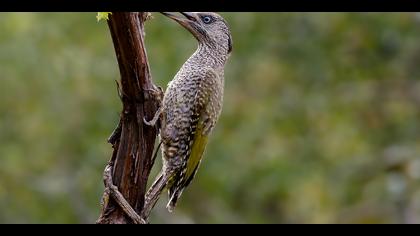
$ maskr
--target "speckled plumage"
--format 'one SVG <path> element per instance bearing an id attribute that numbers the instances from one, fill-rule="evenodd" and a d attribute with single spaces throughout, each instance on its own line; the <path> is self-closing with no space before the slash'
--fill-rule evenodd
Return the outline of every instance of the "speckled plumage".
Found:
<path id="1" fill-rule="evenodd" d="M 194 28 L 188 30 L 199 40 L 199 47 L 195 52 L 183 65 L 168 86 L 163 98 L 160 136 L 162 143 L 162 150 L 163 166 L 160 174 L 146 196 L 146 207 L 152 208 L 160 193 L 166 185 L 169 191 L 169 197 L 168 210 L 172 211 L 184 188 L 188 186 L 196 173 L 202 157 L 207 142 L 207 138 L 215 126 L 222 110 L 224 81 L 224 66 L 230 54 L 232 41 L 229 29 L 224 19 L 216 13 L 188 13 L 190 17 L 194 16 L 200 29 Z M 209 25 L 202 22 L 206 16 L 211 17 L 213 21 Z"/>

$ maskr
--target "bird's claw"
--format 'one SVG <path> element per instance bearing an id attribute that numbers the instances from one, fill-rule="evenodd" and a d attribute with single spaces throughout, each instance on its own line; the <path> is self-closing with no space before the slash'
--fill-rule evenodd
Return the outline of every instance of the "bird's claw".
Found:
<path id="1" fill-rule="evenodd" d="M 145 117 L 144 116 L 143 121 L 146 125 L 151 126 L 155 126 L 159 119 L 162 112 L 163 108 L 161 105 L 158 110 L 155 114 L 153 118 L 151 119 L 153 120 L 147 121 Z"/>
<path id="2" fill-rule="evenodd" d="M 152 122 L 154 120 L 149 121 L 148 122 L 144 116 L 143 121 L 144 123 L 149 126 L 153 126 L 156 124 Z"/>

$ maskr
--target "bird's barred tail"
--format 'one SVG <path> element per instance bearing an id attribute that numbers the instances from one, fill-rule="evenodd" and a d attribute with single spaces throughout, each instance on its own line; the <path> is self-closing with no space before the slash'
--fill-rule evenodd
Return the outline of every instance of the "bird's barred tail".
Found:
<path id="1" fill-rule="evenodd" d="M 168 181 L 167 177 L 161 172 L 156 179 L 152 185 L 149 189 L 145 196 L 145 202 L 144 204 L 142 218 L 146 220 L 149 216 L 151 211 L 155 205 L 159 198 L 161 193 L 166 186 Z"/>
<path id="2" fill-rule="evenodd" d="M 171 197 L 170 195 L 170 199 L 166 207 L 169 212 L 173 212 L 173 211 L 176 206 L 176 204 L 178 200 L 182 193 L 183 189 L 181 190 L 176 190 L 172 195 Z"/>

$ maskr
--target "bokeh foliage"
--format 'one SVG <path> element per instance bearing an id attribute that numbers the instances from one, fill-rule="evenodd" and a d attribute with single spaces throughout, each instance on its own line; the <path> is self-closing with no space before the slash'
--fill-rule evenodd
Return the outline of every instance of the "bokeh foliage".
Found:
<path id="1" fill-rule="evenodd" d="M 413 13 L 221 13 L 229 23 L 233 34 L 233 53 L 226 68 L 225 102 L 221 118 L 212 136 L 203 162 L 194 182 L 184 193 L 175 212 L 171 214 L 165 210 L 167 195 L 163 196 L 152 216 L 152 222 L 245 223 L 420 223 L 420 15 Z M 105 141 L 117 123 L 121 107 L 114 82 L 119 76 L 113 47 L 106 23 L 95 19 L 96 13 L 0 13 L 0 209 L 0 223 L 93 223 L 99 215 L 99 204 L 103 189 L 102 172 L 111 154 L 111 146 Z M 164 87 L 196 47 L 195 39 L 177 24 L 155 12 L 154 18 L 146 23 L 146 44 L 155 83 Z"/>

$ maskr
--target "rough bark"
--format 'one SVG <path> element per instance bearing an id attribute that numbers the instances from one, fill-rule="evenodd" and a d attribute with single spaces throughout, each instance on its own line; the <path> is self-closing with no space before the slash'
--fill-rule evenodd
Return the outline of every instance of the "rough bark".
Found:
<path id="1" fill-rule="evenodd" d="M 114 46 L 121 76 L 120 87 L 120 95 L 123 105 L 119 124 L 109 140 L 113 147 L 113 154 L 105 170 L 111 170 L 112 182 L 134 210 L 140 215 L 144 202 L 144 197 L 150 172 L 154 161 L 152 157 L 157 132 L 156 128 L 144 124 L 143 119 L 152 119 L 159 105 L 159 96 L 155 93 L 156 89 L 151 78 L 144 42 L 144 23 L 148 14 L 144 13 L 113 12 L 110 16 L 108 23 Z M 135 223 L 126 214 L 116 202 L 114 198 L 109 197 L 109 189 L 105 189 L 101 215 L 96 222 L 100 224 L 118 224 Z"/>

